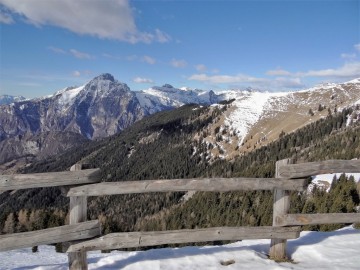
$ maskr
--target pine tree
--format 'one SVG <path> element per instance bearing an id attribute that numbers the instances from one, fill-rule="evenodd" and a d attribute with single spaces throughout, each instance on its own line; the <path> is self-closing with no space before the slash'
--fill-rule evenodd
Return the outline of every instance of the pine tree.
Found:
<path id="1" fill-rule="evenodd" d="M 14 213 L 10 213 L 7 217 L 7 218 L 4 224 L 3 231 L 4 233 L 8 233 L 8 234 L 16 232 L 15 231 L 15 220 Z"/>

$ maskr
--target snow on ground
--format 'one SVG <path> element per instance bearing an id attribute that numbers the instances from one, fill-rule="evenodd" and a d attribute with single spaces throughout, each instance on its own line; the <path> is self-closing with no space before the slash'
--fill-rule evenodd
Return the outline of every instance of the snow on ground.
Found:
<path id="1" fill-rule="evenodd" d="M 307 269 L 326 270 L 344 269 L 351 270 L 360 270 L 360 231 L 351 227 L 347 227 L 334 232 L 302 232 L 300 238 L 288 241 L 288 253 L 295 263 L 277 263 L 267 258 L 270 240 L 246 240 L 222 246 L 191 247 L 175 248 L 154 249 L 146 251 L 126 252 L 114 251 L 109 254 L 97 252 L 88 252 L 88 258 L 89 269 L 115 269 L 138 270 L 177 270 L 184 269 L 188 270 L 209 269 L 215 270 L 219 269 L 279 270 L 284 269 L 303 270 Z M 30 248 L 6 252 L 0 252 L 0 269 L 10 269 L 63 270 L 67 269 L 67 258 L 66 254 L 55 253 L 54 248 L 50 246 L 39 246 L 39 253 L 32 253 Z M 221 261 L 230 261 L 234 260 L 233 264 L 226 266 L 221 265 Z"/>
<path id="2" fill-rule="evenodd" d="M 279 93 L 257 92 L 245 92 L 247 91 L 240 92 L 232 91 L 227 94 L 228 99 L 235 98 L 237 99 L 232 103 L 235 106 L 235 110 L 229 115 L 225 121 L 225 125 L 230 127 L 234 129 L 236 133 L 240 140 L 238 145 L 241 145 L 243 141 L 248 134 L 249 129 L 258 121 L 264 112 L 265 108 L 269 109 L 272 98 L 286 95 L 289 93 Z"/>
<path id="3" fill-rule="evenodd" d="M 317 175 L 313 177 L 311 183 L 308 187 L 308 192 L 311 192 L 315 184 L 317 187 L 324 188 L 325 188 L 327 192 L 329 192 L 333 179 L 334 175 L 335 177 L 335 174 L 338 179 L 340 177 L 342 173 L 338 173 L 334 174 L 323 174 Z M 358 182 L 360 181 L 360 173 L 346 173 L 345 175 L 348 177 L 353 176 L 355 181 Z"/>

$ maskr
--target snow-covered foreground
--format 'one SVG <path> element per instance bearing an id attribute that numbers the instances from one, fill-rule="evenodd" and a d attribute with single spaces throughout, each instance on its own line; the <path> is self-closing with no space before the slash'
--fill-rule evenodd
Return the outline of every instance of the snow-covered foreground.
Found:
<path id="1" fill-rule="evenodd" d="M 253 270 L 276 269 L 292 269 L 296 270 L 303 269 L 335 269 L 360 270 L 360 230 L 355 230 L 350 226 L 334 232 L 302 232 L 299 239 L 288 241 L 288 252 L 295 263 L 277 263 L 268 259 L 266 255 L 269 249 L 270 240 L 248 240 L 222 246 L 191 247 L 156 249 L 140 252 L 122 252 L 116 251 L 109 254 L 103 254 L 99 252 L 88 252 L 89 269 L 109 269 L 146 270 L 167 269 L 171 270 L 182 269 L 192 270 L 205 269 L 249 269 Z M 32 253 L 30 248 L 0 253 L 0 269 L 67 269 L 67 255 L 56 253 L 52 246 L 41 246 L 38 253 Z M 222 265 L 221 262 L 234 260 L 234 263 L 227 266 Z"/>

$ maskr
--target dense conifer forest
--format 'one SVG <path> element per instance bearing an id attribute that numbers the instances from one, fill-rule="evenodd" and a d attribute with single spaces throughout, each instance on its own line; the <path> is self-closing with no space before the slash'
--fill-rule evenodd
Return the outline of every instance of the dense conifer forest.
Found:
<path id="1" fill-rule="evenodd" d="M 172 111 L 162 112 L 143 119 L 121 133 L 105 139 L 86 143 L 61 155 L 51 159 L 35 163 L 25 169 L 23 173 L 58 171 L 69 170 L 70 166 L 78 162 L 84 162 L 100 168 L 103 181 L 113 181 L 205 177 L 273 177 L 275 172 L 275 161 L 287 158 L 292 158 L 299 162 L 315 161 L 331 159 L 350 159 L 360 157 L 360 126 L 355 124 L 346 128 L 346 117 L 353 112 L 353 108 L 345 109 L 289 134 L 281 134 L 278 140 L 246 154 L 239 155 L 232 160 L 209 159 L 210 145 L 204 142 L 200 135 L 195 141 L 194 137 L 202 133 L 204 128 L 220 115 L 227 105 L 215 108 L 203 107 L 196 105 L 188 105 Z M 231 192 L 219 193 L 203 192 L 195 193 L 190 199 L 183 201 L 183 193 L 148 194 L 109 196 L 89 198 L 88 219 L 101 219 L 105 232 L 141 230 L 154 230 L 222 226 L 243 226 L 272 225 L 272 193 L 263 191 L 259 192 Z M 66 223 L 68 207 L 68 199 L 62 196 L 59 188 L 44 188 L 0 193 L 0 232 L 5 233 L 30 230 L 62 225 Z M 292 193 L 291 198 L 291 212 L 301 213 L 354 212 L 359 204 L 359 188 L 353 180 L 342 176 L 334 181 L 329 193 L 316 188 L 310 193 Z M 339 227 L 334 225 L 307 227 L 313 230 L 331 230 Z"/>

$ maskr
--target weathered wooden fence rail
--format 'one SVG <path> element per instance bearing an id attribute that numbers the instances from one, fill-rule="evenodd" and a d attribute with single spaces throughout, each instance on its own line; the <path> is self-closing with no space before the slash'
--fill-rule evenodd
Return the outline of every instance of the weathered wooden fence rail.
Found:
<path id="1" fill-rule="evenodd" d="M 81 223 L 74 225 L 68 225 L 52 228 L 28 232 L 20 233 L 15 233 L 11 234 L 1 235 L 0 240 L 0 251 L 4 251 L 21 248 L 49 244 L 65 242 L 69 241 L 82 240 L 92 238 L 100 235 L 100 225 L 98 220 L 94 220 Z"/>
<path id="2" fill-rule="evenodd" d="M 306 177 L 326 173 L 336 173 L 343 172 L 356 173 L 360 172 L 360 160 L 332 160 L 299 164 L 292 164 L 291 160 L 287 159 L 276 162 L 276 178 L 219 178 L 128 181 L 100 183 L 100 169 L 81 170 L 85 167 L 78 163 L 72 167 L 70 172 L 47 173 L 20 175 L 0 175 L 0 193 L 4 191 L 31 188 L 57 186 L 65 186 L 63 193 L 70 198 L 70 225 L 31 232 L 4 235 L 0 235 L 0 251 L 51 243 L 70 241 L 69 251 L 69 269 L 87 269 L 86 252 L 90 250 L 101 250 L 136 247 L 153 246 L 165 244 L 227 240 L 258 239 L 271 239 L 270 248 L 270 257 L 277 260 L 286 258 L 286 240 L 298 238 L 301 225 L 337 223 L 360 223 L 360 213 L 308 214 L 287 214 L 290 207 L 289 191 L 304 191 L 306 187 Z M 114 233 L 95 238 L 100 235 L 99 221 L 86 221 L 87 211 L 87 196 L 95 196 L 138 193 L 184 191 L 234 191 L 236 190 L 272 190 L 274 194 L 273 215 L 273 226 L 249 227 L 222 227 L 188 230 Z"/>

